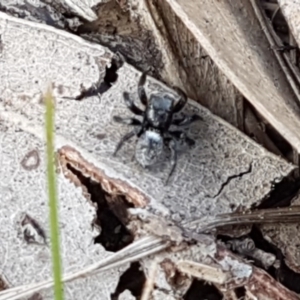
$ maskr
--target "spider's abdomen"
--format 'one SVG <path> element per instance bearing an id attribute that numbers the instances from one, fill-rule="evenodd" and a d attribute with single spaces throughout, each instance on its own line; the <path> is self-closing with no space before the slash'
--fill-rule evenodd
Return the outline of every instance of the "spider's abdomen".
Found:
<path id="1" fill-rule="evenodd" d="M 156 163 L 163 151 L 163 139 L 161 135 L 157 132 L 153 131 L 146 131 L 139 139 L 136 145 L 136 149 L 135 156 L 137 161 L 144 167 L 150 166 Z"/>
<path id="2" fill-rule="evenodd" d="M 151 95 L 150 102 L 148 107 L 146 111 L 146 117 L 149 124 L 155 128 L 160 129 L 165 128 L 167 124 L 171 122 L 172 117 L 172 113 L 171 112 L 173 100 L 158 94 L 159 95 Z"/>

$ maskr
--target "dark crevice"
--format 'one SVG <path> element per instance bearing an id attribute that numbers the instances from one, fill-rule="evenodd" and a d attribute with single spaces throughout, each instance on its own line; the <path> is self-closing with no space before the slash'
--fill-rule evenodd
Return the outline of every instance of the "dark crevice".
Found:
<path id="1" fill-rule="evenodd" d="M 139 262 L 135 262 L 130 264 L 130 266 L 121 276 L 115 291 L 111 296 L 111 300 L 117 300 L 120 294 L 124 292 L 125 290 L 129 290 L 133 296 L 137 299 L 141 297 L 143 289 L 146 279 L 146 277 L 143 271 Z"/>
<path id="2" fill-rule="evenodd" d="M 118 76 L 117 71 L 123 64 L 125 60 L 123 56 L 117 52 L 111 60 L 111 66 L 106 68 L 105 74 L 103 80 L 100 78 L 94 85 L 87 89 L 83 89 L 79 95 L 74 98 L 79 101 L 89 97 L 95 96 L 99 96 L 100 97 L 112 87 L 113 83 L 117 82 Z M 68 98 L 70 97 L 66 97 L 64 98 Z"/>
<path id="3" fill-rule="evenodd" d="M 285 178 L 280 182 L 278 183 L 273 186 L 272 190 L 262 203 L 258 206 L 256 208 L 260 209 L 286 207 L 290 205 L 292 200 L 297 194 L 299 192 L 300 186 L 300 180 L 294 180 L 290 178 Z"/>
<path id="4" fill-rule="evenodd" d="M 272 276 L 282 284 L 289 289 L 297 293 L 300 293 L 300 284 L 299 286 L 300 278 L 300 274 L 295 272 L 287 266 L 284 260 L 284 256 L 279 248 L 267 241 L 263 236 L 260 230 L 257 226 L 253 226 L 251 233 L 250 231 L 250 236 L 255 242 L 257 247 L 267 252 L 273 253 L 279 261 L 280 265 L 278 269 L 272 267 L 268 269 L 269 274 Z"/>
<path id="5" fill-rule="evenodd" d="M 102 94 L 106 92 L 112 85 L 112 83 L 116 82 L 118 78 L 117 70 L 120 68 L 120 61 L 114 58 L 113 57 L 111 61 L 111 66 L 109 67 L 106 66 L 106 72 L 102 83 L 100 84 L 99 89 L 99 93 Z"/>
<path id="6" fill-rule="evenodd" d="M 244 299 L 246 295 L 246 291 L 245 287 L 241 286 L 243 287 L 239 287 L 235 289 L 235 294 L 238 299 Z"/>
<path id="7" fill-rule="evenodd" d="M 299 286 L 300 278 L 300 274 L 295 272 L 287 266 L 283 259 L 280 262 L 280 268 L 275 272 L 277 280 L 283 284 L 284 286 L 293 291 L 297 293 L 300 293 L 300 284 Z"/>
<path id="8" fill-rule="evenodd" d="M 247 170 L 238 174 L 233 175 L 228 177 L 226 181 L 223 183 L 222 184 L 219 190 L 216 195 L 212 196 L 212 198 L 215 198 L 219 196 L 222 192 L 225 187 L 229 184 L 231 180 L 238 178 L 243 178 L 241 177 L 252 172 L 252 164 L 251 162 Z"/>
<path id="9" fill-rule="evenodd" d="M 212 300 L 222 300 L 223 296 L 220 292 L 213 284 L 209 284 L 204 281 L 194 279 L 190 287 L 186 293 L 183 298 L 185 300 L 197 300 L 201 299 Z"/>
<path id="10" fill-rule="evenodd" d="M 271 126 L 262 121 L 262 119 L 263 119 L 261 115 L 255 108 L 251 103 L 247 102 L 247 105 L 258 121 L 259 126 L 261 129 L 262 133 L 271 140 L 272 144 L 274 144 L 277 149 L 277 150 L 273 149 L 273 146 L 269 144 L 266 140 L 265 140 L 255 136 L 257 135 L 253 132 L 250 135 L 248 132 L 248 136 L 249 136 L 257 142 L 256 138 L 257 138 L 262 141 L 258 142 L 263 145 L 266 149 L 272 152 L 277 155 L 280 153 L 285 157 L 287 157 L 288 153 L 292 151 L 292 149 L 289 143 Z"/>
<path id="11" fill-rule="evenodd" d="M 67 11 L 63 11 L 65 12 L 61 12 L 61 15 L 67 20 L 71 20 L 76 18 L 81 22 L 79 23 L 83 23 L 86 22 L 85 18 L 84 18 L 79 14 L 74 14 L 73 12 Z M 72 29 L 72 33 L 74 34 L 76 33 L 76 29 Z"/>
<path id="12" fill-rule="evenodd" d="M 265 13 L 267 17 L 271 22 L 272 25 L 274 29 L 281 39 L 282 42 L 284 43 L 289 41 L 289 27 L 283 14 L 280 8 L 274 15 L 274 10 L 270 9 L 267 8 L 267 6 L 264 10 Z"/>
<path id="13" fill-rule="evenodd" d="M 250 231 L 249 236 L 254 242 L 255 240 L 255 246 L 263 251 L 271 253 L 275 255 L 277 259 L 281 259 L 282 257 L 282 255 L 280 249 L 266 240 L 266 238 L 265 240 L 261 231 L 257 225 L 253 225 L 252 228 L 251 233 Z"/>
<path id="14" fill-rule="evenodd" d="M 111 196 L 104 190 L 98 182 L 86 177 L 81 173 L 68 164 L 67 166 L 70 171 L 77 176 L 83 186 L 84 185 L 87 189 L 88 193 L 90 194 L 91 201 L 97 204 L 97 220 L 94 222 L 101 227 L 101 232 L 95 239 L 95 243 L 99 243 L 108 251 L 116 252 L 122 249 L 128 245 L 133 241 L 133 237 L 126 227 L 128 221 L 127 216 L 127 210 L 130 206 L 123 196 Z"/>

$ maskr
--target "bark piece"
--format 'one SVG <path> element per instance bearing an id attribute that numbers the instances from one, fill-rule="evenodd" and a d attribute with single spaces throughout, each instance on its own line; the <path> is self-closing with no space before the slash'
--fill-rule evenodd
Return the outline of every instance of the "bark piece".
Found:
<path id="1" fill-rule="evenodd" d="M 44 140 L 44 106 L 41 96 L 51 84 L 56 100 L 56 113 L 55 117 L 57 161 L 62 170 L 69 173 L 68 178 L 85 189 L 75 176 L 75 170 L 99 183 L 111 197 L 123 196 L 133 208 L 127 210 L 129 219 L 139 218 L 140 227 L 132 231 L 137 234 L 148 220 L 155 216 L 158 222 L 145 231 L 150 232 L 181 243 L 176 225 L 183 221 L 233 211 L 239 207 L 249 208 L 258 204 L 270 190 L 273 183 L 279 181 L 294 169 L 292 165 L 270 153 L 198 104 L 190 100 L 185 110 L 186 114 L 194 112 L 203 117 L 204 121 L 190 128 L 189 134 L 196 139 L 196 147 L 180 155 L 176 172 L 169 185 L 165 187 L 164 182 L 169 169 L 168 159 L 161 165 L 161 169 L 144 170 L 131 160 L 135 143 L 128 143 L 115 159 L 112 154 L 118 140 L 129 129 L 112 122 L 112 115 L 131 116 L 121 97 L 124 90 L 132 93 L 137 103 L 137 83 L 141 74 L 126 63 L 117 71 L 118 79 L 100 96 L 92 96 L 78 101 L 74 100 L 81 93 L 104 81 L 107 68 L 111 63 L 113 55 L 108 49 L 84 41 L 80 38 L 42 24 L 33 23 L 0 13 L 0 33 L 3 46 L 0 63 L 1 74 L 0 107 L 3 165 L 1 169 L 4 184 L 1 189 L 3 195 L 0 219 L 3 239 L 7 241 L 7 247 L 1 248 L 8 255 L 4 277 L 9 277 L 8 284 L 13 285 L 41 280 L 49 276 L 50 268 L 43 273 L 31 268 L 25 278 L 24 268 L 16 273 L 9 273 L 20 254 L 19 243 L 13 234 L 7 235 L 7 226 L 16 234 L 14 216 L 33 205 L 30 216 L 37 219 L 37 223 L 47 229 L 47 223 L 43 217 L 47 214 L 46 207 L 41 204 L 46 202 L 43 146 Z M 76 238 L 82 236 L 75 231 L 74 226 L 79 230 L 83 223 L 88 230 L 94 210 L 81 207 L 89 204 L 81 197 L 82 190 L 76 188 L 59 174 L 60 201 L 69 201 L 67 206 L 61 209 L 68 213 L 64 222 L 62 247 L 76 246 L 76 251 L 81 251 Z M 240 269 L 240 263 L 234 258 L 230 258 L 226 251 L 217 258 L 219 266 L 232 273 L 232 280 L 243 278 L 247 280 L 251 274 L 251 267 L 243 263 Z M 68 256 L 76 270 L 81 266 L 77 262 L 91 262 L 95 255 L 106 255 L 103 249 L 90 244 L 92 235 L 89 230 L 89 237 L 84 242 L 91 254 L 80 256 L 75 262 Z M 207 236 L 212 242 L 206 245 L 203 239 L 187 257 L 189 261 L 198 257 L 213 255 L 214 239 Z M 104 294 L 107 290 L 99 285 L 100 275 L 76 282 L 76 288 L 91 294 L 98 291 L 93 285 L 93 279 Z M 148 78 L 146 88 L 148 93 L 155 90 L 174 92 L 156 80 Z M 42 252 L 30 245 L 30 249 L 36 249 L 28 259 L 40 269 L 41 259 L 50 259 L 38 256 Z M 108 292 L 115 288 L 119 274 L 113 272 L 106 275 Z M 38 148 L 40 161 L 35 159 L 33 165 L 29 153 Z M 74 299 L 75 286 L 72 282 L 69 292 L 70 299 Z M 72 208 L 80 205 L 79 211 L 71 214 Z M 99 140 L 99 134 L 105 132 L 105 136 Z M 171 228 L 164 228 L 161 224 L 168 224 Z M 73 244 L 68 241 L 71 237 L 75 238 Z M 22 165 L 24 159 L 31 164 Z M 65 228 L 71 228 L 72 235 Z M 80 217 L 81 223 L 75 225 Z M 73 190 L 77 193 L 74 199 Z M 12 213 L 10 205 L 14 205 Z M 86 209 L 87 216 L 82 212 Z"/>
<path id="2" fill-rule="evenodd" d="M 6 288 L 41 281 L 52 277 L 52 264 L 51 257 L 48 207 L 45 150 L 43 141 L 30 133 L 22 130 L 17 125 L 1 120 L 0 131 L 0 138 L 2 142 L 0 175 L 1 179 L 0 226 L 0 240 L 1 274 L 6 280 Z M 71 272 L 85 267 L 110 254 L 99 244 L 94 244 L 93 240 L 98 233 L 92 230 L 91 223 L 95 215 L 95 207 L 85 199 L 80 188 L 77 188 L 62 175 L 58 175 L 59 224 L 61 244 L 61 252 L 64 272 Z M 86 299 L 90 297 L 96 299 L 106 299 L 107 293 L 112 293 L 116 286 L 121 272 L 123 268 L 91 277 L 83 278 L 77 282 L 66 285 L 65 290 L 66 299 Z M 35 148 L 40 159 L 40 164 L 33 169 L 28 170 L 21 166 L 22 159 L 28 155 Z M 53 299 L 52 290 L 41 291 L 42 299 Z"/>
<path id="3" fill-rule="evenodd" d="M 43 107 L 40 103 L 41 92 L 51 83 L 57 98 L 56 124 L 57 136 L 57 147 L 65 146 L 64 154 L 69 163 L 79 168 L 90 166 L 90 172 L 100 169 L 107 177 L 107 181 L 123 182 L 137 189 L 144 199 L 143 207 L 148 202 L 147 209 L 173 212 L 168 216 L 176 222 L 232 211 L 239 207 L 249 208 L 254 204 L 258 204 L 269 191 L 273 183 L 289 173 L 293 167 L 265 150 L 199 105 L 191 101 L 185 111 L 189 113 L 195 112 L 201 115 L 204 120 L 190 128 L 190 136 L 196 139 L 196 147 L 187 151 L 179 156 L 177 169 L 168 186 L 163 185 L 169 170 L 168 160 L 162 162 L 161 168 L 148 171 L 141 168 L 132 159 L 135 145 L 134 141 L 125 145 L 116 158 L 111 156 L 117 141 L 130 129 L 112 122 L 112 115 L 131 116 L 130 112 L 126 109 L 122 95 L 123 90 L 131 92 L 137 103 L 137 82 L 140 75 L 127 64 L 119 70 L 117 82 L 99 98 L 91 97 L 79 102 L 60 98 L 64 96 L 75 97 L 84 89 L 88 89 L 105 77 L 105 68 L 109 63 L 112 56 L 105 48 L 87 43 L 76 37 L 45 27 L 41 25 L 13 19 L 2 13 L 2 40 L 4 44 L 3 59 L 1 66 L 6 78 L 1 81 L 7 84 L 2 85 L 2 118 L 15 122 L 21 118 L 20 128 L 31 132 L 42 137 L 43 115 Z M 147 94 L 152 90 L 169 90 L 158 82 L 149 78 L 147 86 Z M 24 28 L 40 28 L 45 30 L 35 30 L 20 37 L 17 30 L 19 21 Z M 95 136 L 105 130 L 107 137 L 99 141 Z M 29 49 L 38 49 L 38 52 L 29 52 Z M 15 20 L 6 25 L 5 20 Z M 79 46 L 71 47 L 72 43 Z"/>
<path id="4" fill-rule="evenodd" d="M 179 157 L 177 170 L 169 185 L 164 187 L 164 182 L 169 170 L 168 160 L 162 163 L 161 169 L 148 171 L 141 168 L 131 159 L 134 152 L 134 142 L 128 143 L 115 159 L 111 155 L 117 142 L 129 129 L 112 122 L 112 115 L 130 115 L 122 98 L 122 90 L 128 90 L 136 98 L 137 81 L 140 75 L 127 65 L 120 69 L 117 82 L 100 98 L 91 97 L 80 102 L 61 99 L 62 96 L 77 96 L 82 88 L 88 89 L 105 76 L 105 68 L 112 56 L 104 47 L 93 46 L 65 33 L 58 34 L 55 30 L 38 30 L 22 35 L 23 43 L 18 33 L 18 21 L 26 28 L 46 28 L 41 25 L 16 20 L 2 14 L 3 20 L 15 20 L 8 26 L 2 26 L 2 39 L 4 46 L 2 68 L 6 84 L 2 85 L 2 118 L 19 124 L 20 128 L 42 137 L 43 107 L 40 103 L 41 92 L 51 83 L 57 96 L 56 126 L 57 132 L 57 147 L 64 147 L 64 155 L 69 163 L 80 169 L 89 168 L 88 172 L 99 173 L 98 169 L 104 173 L 108 182 L 120 182 L 118 189 L 126 182 L 128 193 L 134 190 L 128 186 L 136 188 L 144 200 L 133 203 L 139 207 L 147 205 L 147 211 L 153 209 L 159 213 L 170 212 L 169 218 L 176 222 L 232 211 L 239 207 L 249 208 L 254 204 L 258 204 L 269 191 L 273 183 L 289 173 L 293 167 L 265 150 L 194 102 L 189 103 L 186 112 L 197 112 L 204 118 L 204 122 L 194 125 L 189 134 L 197 140 L 195 149 L 190 149 Z M 159 82 L 149 79 L 148 90 L 167 90 Z M 100 141 L 95 136 L 104 130 L 108 136 Z M 72 41 L 81 45 L 74 53 L 71 46 Z M 31 53 L 28 49 L 39 49 L 37 53 Z M 23 55 L 13 54 L 16 48 Z M 71 44 L 66 47 L 66 39 Z M 13 42 L 18 41 L 19 48 Z M 135 192 L 133 199 L 138 199 Z M 71 59 L 66 62 L 65 57 Z"/>

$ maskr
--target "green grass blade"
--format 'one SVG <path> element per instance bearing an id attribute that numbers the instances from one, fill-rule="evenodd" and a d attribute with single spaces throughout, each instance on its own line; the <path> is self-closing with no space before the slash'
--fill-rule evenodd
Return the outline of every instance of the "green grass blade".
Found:
<path id="1" fill-rule="evenodd" d="M 50 90 L 49 90 L 45 96 L 46 114 L 46 121 L 47 155 L 47 166 L 48 188 L 50 215 L 51 242 L 52 258 L 53 269 L 54 283 L 54 292 L 56 300 L 63 300 L 63 285 L 61 279 L 61 264 L 60 255 L 59 234 L 58 223 L 57 202 L 56 179 L 55 167 L 54 162 L 55 162 L 54 151 L 54 99 Z"/>

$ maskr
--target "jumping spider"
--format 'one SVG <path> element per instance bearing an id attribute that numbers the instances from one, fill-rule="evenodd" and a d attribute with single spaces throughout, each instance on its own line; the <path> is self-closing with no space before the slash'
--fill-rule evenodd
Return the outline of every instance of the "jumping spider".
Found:
<path id="1" fill-rule="evenodd" d="M 177 161 L 177 149 L 178 144 L 183 142 L 190 146 L 194 145 L 195 141 L 188 137 L 184 132 L 177 130 L 170 130 L 170 125 L 181 126 L 187 126 L 194 122 L 203 119 L 196 114 L 189 116 L 184 116 L 173 120 L 173 115 L 183 109 L 187 102 L 187 96 L 180 88 L 175 87 L 176 92 L 180 95 L 180 99 L 176 102 L 172 95 L 165 93 L 152 93 L 148 100 L 144 86 L 147 74 L 144 72 L 141 77 L 138 84 L 138 94 L 141 102 L 145 107 L 144 111 L 135 105 L 133 100 L 130 96 L 128 92 L 124 92 L 123 95 L 127 108 L 134 114 L 143 117 L 142 121 L 131 117 L 124 118 L 119 116 L 114 116 L 113 119 L 116 122 L 133 126 L 133 130 L 124 135 L 119 142 L 116 147 L 113 155 L 115 156 L 122 146 L 124 142 L 130 139 L 135 135 L 139 138 L 136 145 L 135 156 L 136 160 L 145 168 L 149 167 L 155 164 L 162 153 L 165 145 L 171 150 L 171 159 L 170 157 L 171 168 L 165 184 L 167 184 L 176 167 Z"/>

